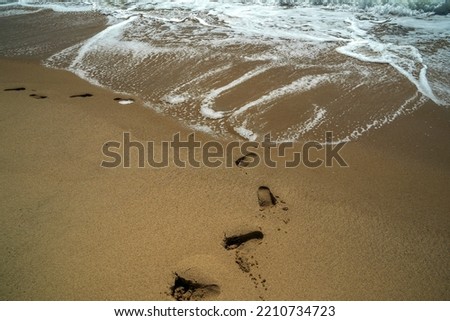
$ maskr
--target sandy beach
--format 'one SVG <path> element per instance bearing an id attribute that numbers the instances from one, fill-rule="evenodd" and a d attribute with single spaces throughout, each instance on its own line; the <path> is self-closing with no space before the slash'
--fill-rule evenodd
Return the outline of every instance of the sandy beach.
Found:
<path id="1" fill-rule="evenodd" d="M 118 95 L 91 85 L 68 72 L 46 69 L 37 63 L 2 59 L 1 64 L 1 190 L 1 282 L 0 295 L 3 300 L 170 300 L 176 275 L 214 287 L 205 287 L 199 299 L 238 300 L 448 300 L 449 184 L 448 112 L 431 105 L 415 114 L 345 147 L 342 153 L 350 167 L 316 168 L 215 168 L 122 168 L 107 169 L 100 167 L 102 146 L 106 141 L 120 140 L 124 131 L 130 132 L 134 140 L 159 142 L 170 139 L 174 132 L 188 133 L 187 128 L 136 103 L 124 106 L 113 100 Z M 224 249 L 224 236 L 242 234 L 260 230 L 265 237 L 248 241 L 236 249 Z M 261 210 L 257 196 L 258 186 L 266 186 L 285 203 Z M 93 97 L 68 97 L 89 92 Z M 27 89 L 18 91 L 3 91 L 20 86 Z M 211 138 L 197 134 L 203 142 Z M 36 100 L 33 94 L 48 97 Z"/>
<path id="2" fill-rule="evenodd" d="M 357 86 L 342 96 L 342 87 L 331 84 L 281 100 L 288 108 L 286 114 L 270 112 L 263 115 L 276 130 L 292 119 L 298 102 L 300 107 L 343 97 L 329 112 L 335 118 L 305 135 L 305 139 L 323 137 L 329 126 L 345 132 L 361 119 L 377 119 L 384 113 L 395 120 L 357 137 L 343 147 L 339 153 L 349 166 L 320 166 L 316 168 L 278 166 L 270 168 L 262 163 L 253 168 L 238 166 L 234 162 L 244 155 L 237 150 L 225 155 L 232 165 L 212 168 L 205 165 L 177 167 L 171 154 L 167 168 L 138 167 L 137 148 L 132 149 L 130 167 L 105 168 L 101 162 L 112 160 L 102 153 L 107 143 L 123 142 L 124 132 L 135 142 L 154 142 L 155 159 L 160 159 L 164 142 L 170 142 L 178 132 L 184 140 L 195 131 L 182 118 L 201 103 L 180 101 L 179 106 L 160 113 L 149 107 L 149 101 L 158 104 L 172 80 L 208 72 L 219 60 L 210 59 L 203 64 L 185 64 L 169 51 L 157 59 L 149 58 L 136 83 L 112 79 L 118 91 L 94 85 L 68 71 L 43 67 L 42 62 L 65 48 L 76 48 L 51 62 L 63 68 L 66 58 L 85 48 L 78 44 L 106 29 L 106 18 L 98 14 L 86 15 L 69 14 L 65 24 L 57 24 L 60 18 L 44 10 L 24 18 L 17 16 L 0 18 L 1 51 L 0 66 L 0 227 L 0 300 L 450 300 L 450 202 L 448 195 L 450 188 L 450 110 L 426 98 L 404 77 L 382 64 L 370 66 L 377 76 L 386 70 L 387 79 L 399 79 L 393 87 Z M 325 67 L 304 70 L 287 67 L 266 71 L 263 62 L 244 61 L 213 83 L 201 78 L 196 85 L 208 88 L 225 88 L 217 100 L 224 106 L 238 108 L 265 91 L 277 93 L 273 83 L 285 81 L 284 72 L 294 79 L 305 75 L 314 81 Z M 195 136 L 199 143 L 215 142 L 224 147 L 232 141 L 245 142 L 240 136 L 211 135 L 204 131 L 196 131 Z M 423 105 L 416 109 L 408 105 L 398 113 L 391 113 L 390 102 L 401 102 L 410 95 Z M 335 54 L 326 59 L 362 69 L 370 65 Z M 231 91 L 225 91 L 227 84 L 250 72 L 258 75 Z M 99 57 L 86 55 L 73 59 L 85 68 Z M 119 62 L 130 58 L 120 52 L 114 56 L 103 55 L 127 71 Z M 233 123 L 213 119 L 211 123 L 233 131 Z M 355 108 L 346 115 L 345 102 L 368 107 L 364 109 Z M 248 45 L 245 50 L 261 53 L 262 48 Z M 306 141 L 297 141 L 293 146 L 299 152 Z M 43 21 L 42 32 L 34 28 L 36 21 Z M 141 96 L 123 93 L 142 90 L 146 88 Z M 303 121 L 311 116 L 305 112 L 299 116 Z M 188 63 L 201 58 L 188 56 Z M 312 157 L 323 157 L 323 150 Z M 32 51 L 23 50 L 25 42 Z M 98 78 L 109 80 L 107 73 Z M 116 152 L 124 153 L 123 144 Z M 248 117 L 261 117 L 255 112 Z"/>

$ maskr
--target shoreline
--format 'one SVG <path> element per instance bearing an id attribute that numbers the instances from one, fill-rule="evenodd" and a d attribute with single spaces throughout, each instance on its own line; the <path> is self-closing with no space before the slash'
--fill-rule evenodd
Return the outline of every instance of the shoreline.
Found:
<path id="1" fill-rule="evenodd" d="M 234 300 L 449 300 L 450 293 L 445 281 L 448 277 L 449 211 L 450 205 L 446 199 L 449 184 L 448 111 L 429 105 L 345 146 L 343 153 L 350 166 L 312 169 L 301 167 L 295 169 L 258 167 L 253 169 L 237 168 L 177 168 L 173 166 L 159 170 L 131 168 L 104 169 L 100 167 L 102 143 L 112 139 L 119 139 L 124 131 L 131 132 L 134 140 L 168 141 L 177 131 L 188 135 L 189 130 L 170 118 L 143 107 L 138 100 L 132 105 L 118 105 L 115 93 L 92 85 L 66 71 L 48 69 L 35 63 L 18 59 L 0 59 L 0 89 L 2 133 L 1 150 L 2 175 L 0 222 L 5 232 L 1 237 L 0 300 L 174 300 L 171 290 L 178 275 L 205 285 L 208 290 L 197 294 L 197 299 Z M 224 249 L 224 237 L 252 232 L 261 231 L 263 238 L 250 240 L 236 249 Z M 279 204 L 262 209 L 258 203 L 258 189 L 267 185 Z M 197 137 L 203 142 L 211 138 L 200 132 Z M 14 87 L 26 87 L 24 91 L 3 91 Z M 30 94 L 48 97 L 35 100 Z M 87 93 L 93 96 L 69 98 Z"/>

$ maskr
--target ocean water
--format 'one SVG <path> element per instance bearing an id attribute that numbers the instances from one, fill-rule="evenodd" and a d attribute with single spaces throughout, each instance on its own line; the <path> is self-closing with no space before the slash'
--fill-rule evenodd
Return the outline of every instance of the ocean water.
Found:
<path id="1" fill-rule="evenodd" d="M 259 141 L 268 132 L 278 141 L 323 140 L 325 131 L 332 130 L 336 141 L 350 141 L 384 126 L 395 125 L 395 120 L 413 112 L 430 101 L 444 109 L 450 105 L 450 15 L 434 15 L 435 8 L 443 5 L 443 1 L 327 1 L 323 0 L 301 1 L 281 1 L 183 0 L 155 1 L 77 1 L 69 2 L 39 1 L 21 1 L 0 6 L 0 16 L 23 15 L 23 19 L 49 9 L 56 11 L 99 11 L 108 18 L 108 27 L 91 38 L 54 53 L 42 62 L 48 67 L 67 69 L 97 85 L 140 97 L 148 107 L 178 119 L 187 126 L 214 135 Z M 14 52 L 8 51 L 6 55 L 15 56 Z"/>

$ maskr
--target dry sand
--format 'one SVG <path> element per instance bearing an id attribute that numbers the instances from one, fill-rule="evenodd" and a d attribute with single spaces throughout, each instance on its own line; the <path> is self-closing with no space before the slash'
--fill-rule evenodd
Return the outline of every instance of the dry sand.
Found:
<path id="1" fill-rule="evenodd" d="M 130 105 L 121 105 L 114 101 L 116 94 L 92 85 L 67 72 L 47 69 L 37 63 L 2 59 L 0 63 L 1 180 L 0 191 L 0 300 L 172 300 L 171 286 L 188 286 L 184 280 L 196 281 L 191 299 L 252 300 L 449 300 L 450 201 L 448 197 L 450 172 L 449 111 L 431 104 L 346 146 L 341 153 L 351 167 L 272 169 L 262 166 L 255 168 L 177 168 L 173 165 L 165 169 L 139 168 L 102 169 L 102 145 L 109 140 L 120 140 L 123 132 L 130 132 L 134 140 L 162 142 L 178 131 L 187 136 L 189 132 L 177 123 L 142 106 L 139 101 Z M 236 248 L 224 249 L 224 237 L 253 231 L 263 232 L 263 238 L 257 237 Z M 278 199 L 278 205 L 261 210 L 257 192 L 259 186 L 268 186 Z M 198 133 L 197 138 L 204 142 L 211 138 Z M 89 92 L 93 97 L 68 97 Z M 21 91 L 3 91 L 14 87 L 26 87 Z M 36 99 L 29 94 L 48 96 L 44 99 Z M 177 291 L 176 296 L 183 297 L 183 291 Z"/>

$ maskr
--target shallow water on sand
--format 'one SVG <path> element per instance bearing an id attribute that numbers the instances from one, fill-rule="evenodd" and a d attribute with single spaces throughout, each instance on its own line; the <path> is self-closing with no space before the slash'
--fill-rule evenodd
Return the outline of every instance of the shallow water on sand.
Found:
<path id="1" fill-rule="evenodd" d="M 125 9 L 110 8 L 100 11 L 110 19 L 106 28 L 87 40 L 73 41 L 71 46 L 51 48 L 54 54 L 44 60 L 46 66 L 67 69 L 96 84 L 138 96 L 150 107 L 180 120 L 188 126 L 214 135 L 259 140 L 268 132 L 278 141 L 324 140 L 324 131 L 334 131 L 334 141 L 354 140 L 367 132 L 393 122 L 399 117 L 413 112 L 430 100 L 446 109 L 450 104 L 450 68 L 446 62 L 450 59 L 450 18 L 417 13 L 412 16 L 393 16 L 371 10 L 352 10 L 339 8 L 309 7 L 285 7 L 205 2 L 200 6 L 164 2 L 158 4 L 137 6 Z M 40 9 L 36 12 L 22 16 L 21 21 L 38 22 L 44 14 L 49 25 L 64 20 L 70 28 L 78 23 L 76 18 L 61 20 L 61 13 Z M 2 41 L 0 53 L 8 56 L 32 54 L 44 47 L 28 44 L 23 36 L 18 48 Z M 59 36 L 49 29 L 41 32 L 53 35 L 46 46 L 51 46 Z M 101 18 L 90 13 L 81 14 L 65 13 L 72 16 Z M 14 22 L 14 16 L 0 18 L 0 22 L 9 19 L 8 23 Z M 90 21 L 80 17 L 80 23 Z M 79 37 L 75 32 L 68 37 Z"/>

